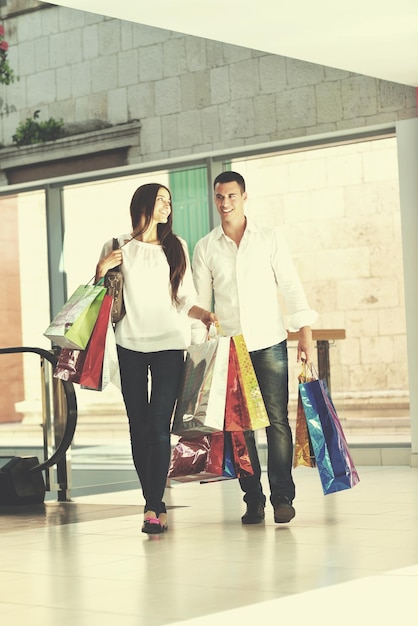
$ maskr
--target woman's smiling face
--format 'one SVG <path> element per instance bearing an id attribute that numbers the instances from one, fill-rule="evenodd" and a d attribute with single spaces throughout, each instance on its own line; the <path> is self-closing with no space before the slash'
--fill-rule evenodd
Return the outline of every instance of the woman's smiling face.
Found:
<path id="1" fill-rule="evenodd" d="M 161 187 L 158 192 L 155 203 L 154 207 L 153 218 L 153 222 L 158 224 L 161 223 L 167 223 L 169 215 L 171 214 L 171 198 L 170 194 L 167 189 Z"/>

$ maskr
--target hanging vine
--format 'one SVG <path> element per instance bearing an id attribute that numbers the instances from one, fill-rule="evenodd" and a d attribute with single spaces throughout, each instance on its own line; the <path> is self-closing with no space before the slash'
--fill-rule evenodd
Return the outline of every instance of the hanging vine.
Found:
<path id="1" fill-rule="evenodd" d="M 7 56 L 9 46 L 7 42 L 4 37 L 5 32 L 4 27 L 1 23 L 0 25 L 0 83 L 8 85 L 15 81 L 15 76 L 14 72 L 10 66 L 8 62 L 8 54 Z"/>

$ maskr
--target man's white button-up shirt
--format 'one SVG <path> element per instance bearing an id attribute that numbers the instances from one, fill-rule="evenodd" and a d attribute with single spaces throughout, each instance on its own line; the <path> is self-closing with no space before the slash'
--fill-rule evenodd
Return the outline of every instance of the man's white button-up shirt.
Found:
<path id="1" fill-rule="evenodd" d="M 305 293 L 285 241 L 278 228 L 260 227 L 247 218 L 247 225 L 239 246 L 224 233 L 222 226 L 218 226 L 196 244 L 193 257 L 193 273 L 199 305 L 210 310 L 214 298 L 214 310 L 219 320 L 223 332 L 227 335 L 243 334 L 249 351 L 267 348 L 286 339 L 288 330 L 296 331 L 305 326 L 311 326 L 317 318 L 317 313 L 309 307 Z M 279 299 L 279 292 L 283 297 L 288 318 L 288 329 L 286 329 L 285 322 Z"/>

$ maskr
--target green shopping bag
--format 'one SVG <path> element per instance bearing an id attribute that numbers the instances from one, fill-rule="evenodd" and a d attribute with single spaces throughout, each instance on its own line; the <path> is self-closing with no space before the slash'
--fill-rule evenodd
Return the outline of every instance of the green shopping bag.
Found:
<path id="1" fill-rule="evenodd" d="M 80 285 L 55 317 L 48 328 L 43 334 L 48 338 L 56 345 L 65 348 L 84 350 L 87 345 L 94 328 L 107 289 L 101 285 Z"/>

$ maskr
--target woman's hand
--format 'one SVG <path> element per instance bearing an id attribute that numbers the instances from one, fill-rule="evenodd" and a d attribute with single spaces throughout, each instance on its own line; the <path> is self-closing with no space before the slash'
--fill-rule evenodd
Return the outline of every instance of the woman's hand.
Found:
<path id="1" fill-rule="evenodd" d="M 217 322 L 218 320 L 215 314 L 209 311 L 205 310 L 203 310 L 203 312 L 200 318 L 200 319 L 205 325 L 208 331 L 210 329 L 211 325 Z"/>
<path id="2" fill-rule="evenodd" d="M 188 316 L 194 319 L 200 320 L 205 325 L 208 330 L 212 324 L 218 321 L 215 314 L 198 306 L 192 306 L 188 313 Z"/>
<path id="3" fill-rule="evenodd" d="M 101 259 L 97 265 L 96 268 L 95 283 L 106 275 L 107 271 L 123 263 L 122 251 L 119 249 L 113 250 L 106 256 Z"/>

